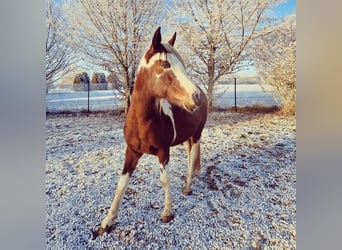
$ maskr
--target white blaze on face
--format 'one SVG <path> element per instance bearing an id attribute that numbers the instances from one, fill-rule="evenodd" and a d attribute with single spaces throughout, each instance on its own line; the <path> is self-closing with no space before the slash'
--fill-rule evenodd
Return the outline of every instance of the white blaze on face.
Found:
<path id="1" fill-rule="evenodd" d="M 180 84 L 186 91 L 191 97 L 192 94 L 196 94 L 200 95 L 200 92 L 196 85 L 190 80 L 183 65 L 174 54 L 170 53 L 168 55 L 168 61 L 170 62 L 171 68 L 171 69 L 175 75 Z"/>
<path id="2" fill-rule="evenodd" d="M 175 74 L 176 78 L 179 82 L 181 87 L 183 87 L 190 97 L 191 96 L 196 93 L 199 97 L 200 95 L 200 91 L 198 87 L 191 81 L 187 74 L 183 64 L 178 57 L 171 52 L 167 53 L 157 53 L 151 57 L 148 63 L 147 62 L 144 55 L 139 65 L 138 71 L 139 73 L 140 68 L 144 68 L 143 67 L 147 69 L 154 65 L 155 62 L 159 60 L 168 60 L 171 66 L 172 67 L 164 70 L 171 70 Z M 166 44 L 162 44 L 170 50 L 170 45 Z"/>

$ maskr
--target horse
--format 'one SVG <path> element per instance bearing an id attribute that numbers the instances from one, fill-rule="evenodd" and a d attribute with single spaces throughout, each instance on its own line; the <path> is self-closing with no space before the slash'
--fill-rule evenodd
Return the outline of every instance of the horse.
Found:
<path id="1" fill-rule="evenodd" d="M 110 232 L 115 220 L 118 216 L 118 211 L 130 179 L 137 165 L 139 158 L 144 154 L 149 154 L 157 156 L 160 164 L 160 179 L 165 195 L 164 207 L 161 217 L 162 222 L 166 223 L 174 219 L 170 188 L 169 167 L 170 147 L 181 144 L 185 144 L 188 160 L 188 170 L 183 195 L 192 194 L 191 187 L 193 176 L 200 174 L 200 144 L 201 134 L 207 120 L 207 99 L 204 93 L 189 77 L 186 72 L 184 63 L 180 55 L 174 47 L 176 32 L 167 43 L 161 43 L 161 32 L 159 27 L 155 32 L 150 47 L 141 59 L 131 98 L 131 104 L 128 110 L 124 126 L 124 134 L 126 145 L 125 160 L 122 172 L 118 182 L 114 198 L 107 215 L 102 221 L 97 231 L 93 232 L 94 237 Z"/>

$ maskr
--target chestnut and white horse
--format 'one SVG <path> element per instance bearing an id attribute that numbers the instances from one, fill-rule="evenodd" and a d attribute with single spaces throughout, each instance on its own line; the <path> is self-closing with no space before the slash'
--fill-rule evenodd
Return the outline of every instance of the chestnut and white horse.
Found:
<path id="1" fill-rule="evenodd" d="M 207 117 L 207 99 L 204 93 L 187 75 L 184 64 L 179 54 L 173 46 L 176 38 L 176 32 L 167 43 L 161 43 L 160 26 L 155 32 L 151 45 L 144 55 L 138 68 L 138 72 L 131 99 L 131 105 L 128 111 L 124 127 L 124 135 L 127 146 L 123 170 L 117 185 L 115 196 L 110 209 L 100 226 L 94 233 L 94 237 L 109 231 L 118 215 L 118 211 L 131 176 L 136 168 L 139 158 L 144 154 L 151 154 L 158 157 L 160 165 L 160 180 L 165 193 L 165 203 L 161 217 L 163 222 L 168 222 L 173 219 L 172 202 L 169 181 L 169 155 L 170 147 L 184 142 L 188 157 L 188 171 L 185 186 L 182 192 L 186 195 L 191 194 L 191 186 L 193 175 L 198 175 L 200 171 L 200 139 Z"/>

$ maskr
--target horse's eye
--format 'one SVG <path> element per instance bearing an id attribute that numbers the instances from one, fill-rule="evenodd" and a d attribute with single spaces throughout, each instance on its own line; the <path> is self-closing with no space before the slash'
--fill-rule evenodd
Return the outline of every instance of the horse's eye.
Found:
<path id="1" fill-rule="evenodd" d="M 166 60 L 165 60 L 161 62 L 161 66 L 164 68 L 170 68 L 171 67 L 169 62 Z"/>

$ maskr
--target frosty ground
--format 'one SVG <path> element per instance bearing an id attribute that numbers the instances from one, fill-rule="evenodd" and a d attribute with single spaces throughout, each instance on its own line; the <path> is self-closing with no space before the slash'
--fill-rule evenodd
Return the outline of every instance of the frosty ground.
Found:
<path id="1" fill-rule="evenodd" d="M 218 112 L 210 113 L 202 135 L 201 162 L 202 168 L 200 176 L 195 178 L 192 188 L 193 194 L 186 197 L 182 193 L 187 167 L 185 150 L 182 145 L 171 148 L 170 165 L 171 189 L 175 219 L 167 224 L 160 222 L 160 216 L 163 208 L 164 194 L 159 179 L 159 165 L 156 157 L 145 155 L 141 158 L 126 193 L 113 232 L 93 240 L 91 231 L 105 216 L 112 201 L 123 164 L 125 147 L 123 132 L 124 117 L 108 113 L 84 114 L 56 114 L 48 115 L 46 121 L 46 153 L 47 157 L 46 174 L 46 233 L 47 249 L 295 249 L 296 233 L 296 124 L 294 116 L 282 116 L 275 114 L 263 114 Z"/>

